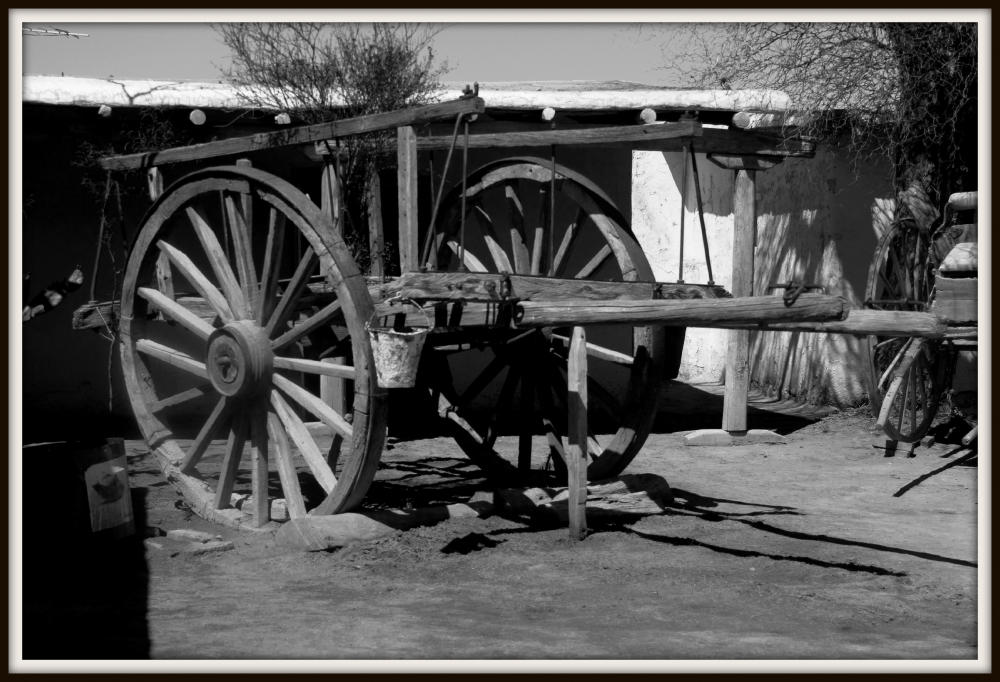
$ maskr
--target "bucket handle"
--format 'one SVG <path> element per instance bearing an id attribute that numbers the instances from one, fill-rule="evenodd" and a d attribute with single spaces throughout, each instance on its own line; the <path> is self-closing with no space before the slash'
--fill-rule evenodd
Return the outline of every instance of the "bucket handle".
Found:
<path id="1" fill-rule="evenodd" d="M 407 301 L 417 307 L 426 320 L 428 331 L 432 328 L 431 321 L 424 308 L 416 300 L 398 295 L 382 302 L 392 305 L 397 302 Z M 372 331 L 372 323 L 377 317 L 378 310 L 373 310 L 372 316 L 369 319 L 365 327 L 366 331 Z"/>

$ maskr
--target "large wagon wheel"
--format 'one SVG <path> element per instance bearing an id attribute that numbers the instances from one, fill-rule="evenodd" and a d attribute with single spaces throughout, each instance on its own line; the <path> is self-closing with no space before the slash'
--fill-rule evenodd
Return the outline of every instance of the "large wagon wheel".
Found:
<path id="1" fill-rule="evenodd" d="M 235 526 L 248 519 L 229 505 L 244 449 L 249 444 L 254 526 L 264 525 L 269 514 L 269 459 L 276 470 L 290 516 L 336 513 L 358 506 L 373 479 L 385 437 L 384 391 L 377 387 L 368 340 L 363 327 L 374 308 L 360 272 L 329 220 L 308 198 L 285 181 L 257 169 L 230 167 L 194 171 L 169 188 L 150 209 L 136 238 L 126 271 L 121 304 L 121 349 L 125 381 L 140 430 L 168 476 L 199 514 Z M 316 396 L 321 375 L 349 379 L 354 385 L 353 411 L 340 415 Z M 307 422 L 318 422 L 327 428 L 335 444 L 329 460 L 323 456 Z M 207 452 L 213 439 L 228 437 L 221 463 Z M 324 354 L 354 357 L 352 366 L 327 364 L 319 359 Z M 320 284 L 309 280 L 318 271 L 326 275 Z M 310 471 L 300 483 L 297 467 Z M 189 298 L 171 295 L 181 290 L 193 293 Z"/>
<path id="2" fill-rule="evenodd" d="M 934 418 L 944 386 L 947 363 L 947 351 L 940 342 L 926 339 L 885 337 L 870 335 L 864 346 L 869 399 L 881 427 L 890 439 L 907 443 L 916 442 L 925 435 Z M 926 311 L 933 291 L 934 271 L 938 264 L 930 234 L 920 230 L 910 221 L 898 222 L 879 240 L 868 278 L 865 305 L 868 309 L 898 311 Z"/>
<path id="3" fill-rule="evenodd" d="M 541 159 L 515 158 L 488 164 L 466 178 L 465 203 L 460 185 L 444 200 L 436 241 L 438 270 L 457 271 L 461 261 L 469 271 L 555 276 L 578 280 L 653 281 L 652 269 L 618 209 L 595 185 L 564 167 L 556 166 L 554 235 L 549 243 L 548 213 L 551 209 L 551 163 Z M 440 414 L 446 417 L 459 445 L 476 465 L 495 478 L 531 483 L 565 479 L 563 435 L 566 431 L 566 369 L 570 330 L 559 328 L 527 331 L 504 330 L 492 336 L 483 355 L 473 358 L 451 339 L 446 347 L 429 340 L 428 371 Z M 629 464 L 644 443 L 655 419 L 658 388 L 667 358 L 667 333 L 663 327 L 636 327 L 588 326 L 590 423 L 588 479 L 595 480 L 617 475 Z M 471 382 L 459 391 L 451 361 L 480 364 Z M 674 346 L 679 353 L 684 331 L 672 330 Z M 463 204 L 467 212 L 464 241 L 460 230 Z M 540 431 L 546 435 L 533 451 L 533 434 Z M 517 438 L 499 438 L 500 434 L 513 432 Z M 524 216 L 539 215 L 534 224 Z"/>

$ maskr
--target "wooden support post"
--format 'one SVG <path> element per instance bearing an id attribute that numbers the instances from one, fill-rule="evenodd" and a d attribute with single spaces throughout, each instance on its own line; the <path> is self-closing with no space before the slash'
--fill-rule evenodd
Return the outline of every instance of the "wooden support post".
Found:
<path id="1" fill-rule="evenodd" d="M 568 474 L 568 507 L 570 538 L 581 540 L 587 535 L 586 513 L 588 449 L 587 388 L 587 351 L 584 327 L 575 326 L 572 331 L 571 344 L 568 359 L 568 419 L 566 455 Z"/>
<path id="2" fill-rule="evenodd" d="M 379 176 L 376 172 L 373 178 L 368 197 L 369 246 L 370 250 L 370 276 L 380 278 L 384 276 L 383 254 L 384 250 L 384 239 L 381 200 L 381 189 Z"/>
<path id="3" fill-rule="evenodd" d="M 252 206 L 252 196 L 248 193 L 243 195 L 241 201 L 245 223 L 247 228 L 247 234 L 250 244 L 253 245 L 253 229 Z M 246 158 L 241 158 L 236 161 L 237 167 L 252 168 L 252 162 Z"/>
<path id="4" fill-rule="evenodd" d="M 400 272 L 404 273 L 419 270 L 418 197 L 417 138 L 412 126 L 398 127 L 398 196 Z"/>
<path id="5" fill-rule="evenodd" d="M 733 205 L 734 209 L 733 274 L 730 290 L 734 297 L 753 296 L 754 237 L 756 217 L 755 184 L 756 170 L 736 170 Z M 747 430 L 747 394 L 749 386 L 749 330 L 730 330 L 728 334 L 728 352 L 726 366 L 725 388 L 722 429 L 730 432 Z"/>
<path id="6" fill-rule="evenodd" d="M 339 167 L 339 153 L 325 159 L 322 178 L 321 193 L 322 210 L 331 219 L 338 234 L 342 236 L 342 200 Z M 337 377 L 320 375 L 320 397 L 323 402 L 342 416 L 346 416 L 347 398 L 347 380 Z M 328 463 L 333 471 L 344 439 L 338 433 L 334 433 L 332 443 L 328 455 Z M 342 365 L 346 364 L 346 357 L 339 356 L 321 360 L 325 363 Z"/>
<path id="7" fill-rule="evenodd" d="M 170 262 L 166 254 L 161 252 L 157 260 L 156 269 L 157 287 L 160 292 L 171 300 L 175 299 L 174 287 Z M 155 202 L 163 193 L 164 185 L 163 177 L 158 168 L 150 168 L 147 172 L 147 183 L 150 199 Z M 165 321 L 169 319 L 159 310 L 157 319 Z"/>

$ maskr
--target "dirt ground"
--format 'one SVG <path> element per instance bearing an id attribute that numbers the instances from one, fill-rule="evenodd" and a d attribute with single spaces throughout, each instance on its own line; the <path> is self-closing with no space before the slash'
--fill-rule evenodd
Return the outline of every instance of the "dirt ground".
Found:
<path id="1" fill-rule="evenodd" d="M 70 557 L 63 547 L 24 551 L 24 658 L 285 659 L 977 659 L 978 655 L 977 454 L 952 443 L 917 449 L 916 457 L 888 456 L 873 447 L 874 425 L 863 409 L 846 413 L 756 398 L 751 401 L 750 426 L 784 433 L 788 444 L 686 448 L 682 437 L 692 429 L 720 423 L 721 388 L 675 384 L 662 397 L 665 416 L 627 472 L 663 475 L 673 489 L 677 504 L 661 514 L 594 526 L 584 542 L 570 541 L 566 529 L 533 525 L 520 518 L 456 519 L 328 552 L 294 553 L 277 547 L 272 534 L 241 533 L 208 523 L 188 511 L 139 440 L 127 442 L 138 527 L 203 529 L 235 542 L 234 550 L 196 555 L 145 548 L 138 537 L 101 549 L 78 547 Z M 465 501 L 485 485 L 451 439 L 398 440 L 386 453 L 367 505 L 380 506 Z"/>

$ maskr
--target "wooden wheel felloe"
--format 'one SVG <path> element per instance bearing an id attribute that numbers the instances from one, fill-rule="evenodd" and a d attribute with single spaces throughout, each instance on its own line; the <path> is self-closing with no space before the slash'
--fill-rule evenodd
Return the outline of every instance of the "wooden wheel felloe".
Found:
<path id="1" fill-rule="evenodd" d="M 888 437 L 899 442 L 912 443 L 923 437 L 933 421 L 945 383 L 947 352 L 941 342 L 925 339 L 884 337 L 868 336 L 864 348 L 866 355 L 866 374 L 870 403 L 877 412 L 878 422 Z M 869 309 L 896 311 L 926 311 L 933 291 L 933 275 L 937 262 L 930 235 L 920 230 L 910 220 L 895 224 L 879 241 L 868 277 L 865 306 Z"/>
<path id="2" fill-rule="evenodd" d="M 653 281 L 651 269 L 621 214 L 594 184 L 558 165 L 554 184 L 550 160 L 518 158 L 488 164 L 466 178 L 464 203 L 461 187 L 456 187 L 442 204 L 435 254 L 438 269 L 551 276 L 574 280 Z M 524 331 L 496 329 L 484 343 L 456 344 L 454 338 L 430 336 L 425 349 L 425 377 L 429 377 L 440 415 L 446 418 L 458 443 L 473 462 L 494 478 L 533 484 L 566 478 L 563 435 L 566 431 L 566 373 L 571 331 L 568 327 Z M 615 476 L 629 464 L 644 443 L 656 414 L 656 400 L 667 354 L 665 328 L 597 325 L 586 328 L 589 363 L 588 390 L 591 397 L 588 478 L 594 480 Z M 452 377 L 472 375 L 471 382 L 461 387 Z M 463 205 L 466 211 L 465 236 L 461 229 Z M 571 287 L 565 287 L 566 299 L 575 297 Z"/>
<path id="3" fill-rule="evenodd" d="M 144 220 L 128 261 L 121 302 L 121 350 L 125 381 L 139 427 L 168 477 L 198 513 L 231 526 L 249 519 L 229 504 L 246 449 L 249 457 L 254 527 L 269 521 L 272 477 L 278 480 L 290 517 L 342 512 L 359 504 L 373 479 L 385 438 L 385 394 L 377 385 L 364 323 L 374 309 L 361 273 L 330 221 L 306 196 L 276 176 L 245 166 L 195 171 L 172 186 L 155 203 Z M 344 379 L 353 384 L 354 400 L 346 415 L 337 412 L 318 397 L 321 377 Z M 227 438 L 221 465 L 209 451 L 213 438 Z M 329 453 L 321 453 L 317 433 L 330 434 Z M 327 364 L 326 356 L 350 356 L 350 365 Z"/>

